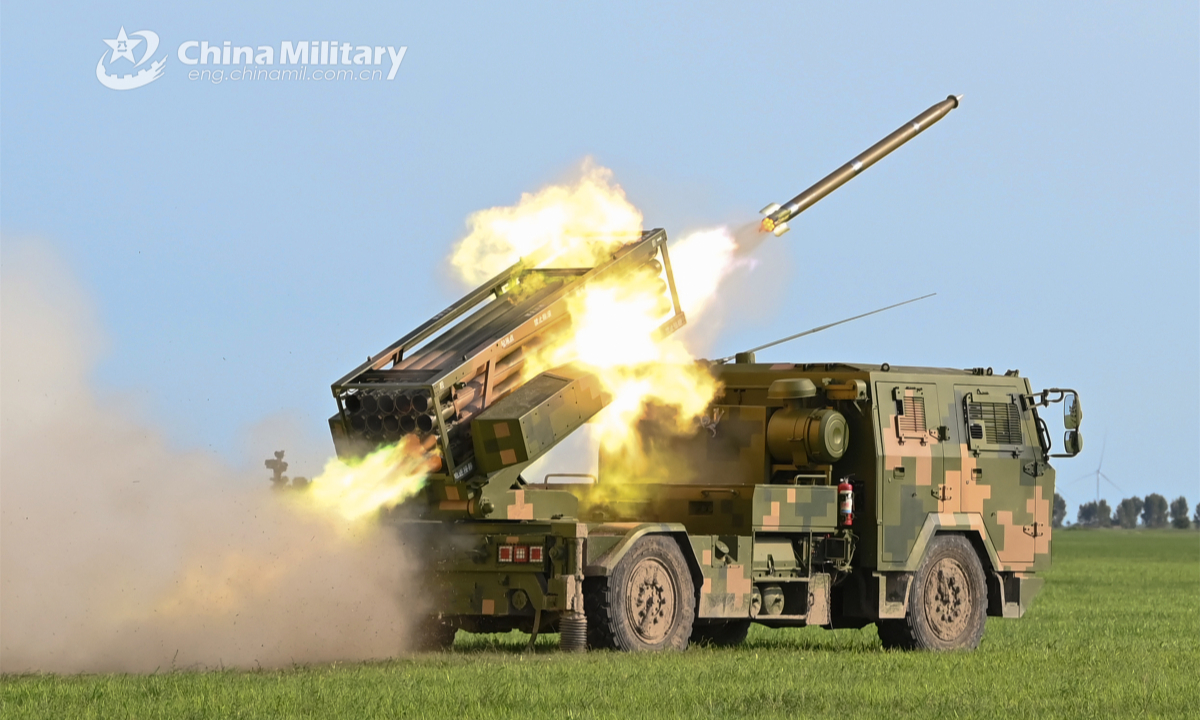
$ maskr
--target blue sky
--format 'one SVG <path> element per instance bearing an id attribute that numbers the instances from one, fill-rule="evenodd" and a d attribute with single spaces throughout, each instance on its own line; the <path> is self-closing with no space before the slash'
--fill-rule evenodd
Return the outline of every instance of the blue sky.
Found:
<path id="1" fill-rule="evenodd" d="M 760 273 L 729 291 L 706 333 L 709 353 L 719 355 L 926 292 L 938 297 L 763 353 L 770 360 L 838 360 L 1021 370 L 1037 386 L 1073 386 L 1083 393 L 1087 450 L 1079 459 L 1060 462 L 1060 490 L 1073 505 L 1095 493 L 1089 481 L 1066 484 L 1095 468 L 1107 435 L 1104 471 L 1126 492 L 1104 491 L 1110 501 L 1154 491 L 1200 501 L 1196 468 L 1200 387 L 1200 169 L 1200 18 L 1195 3 L 838 5 L 620 4 L 388 4 L 328 7 L 212 2 L 195 7 L 117 1 L 101 7 L 6 3 L 0 30 L 0 225 L 6 250 L 33 239 L 56 250 L 92 297 L 106 340 L 96 367 L 97 385 L 132 402 L 181 448 L 203 448 L 236 462 L 256 462 L 270 450 L 249 440 L 264 420 L 286 418 L 313 444 L 303 456 L 325 455 L 330 382 L 458 297 L 444 261 L 471 211 L 502 204 L 567 175 L 588 154 L 610 169 L 652 226 L 677 236 L 692 229 L 745 221 L 768 202 L 782 202 L 947 94 L 965 93 L 961 109 L 793 222 L 792 232 L 762 248 Z M 189 80 L 175 52 L 187 40 L 257 46 L 312 39 L 409 48 L 394 81 L 213 83 Z M 116 93 L 97 82 L 95 64 L 120 29 L 156 31 L 167 59 L 163 78 L 136 90 Z"/>

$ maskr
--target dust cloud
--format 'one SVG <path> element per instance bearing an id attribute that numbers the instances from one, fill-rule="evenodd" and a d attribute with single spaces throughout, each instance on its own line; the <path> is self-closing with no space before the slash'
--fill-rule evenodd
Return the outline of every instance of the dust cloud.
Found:
<path id="1" fill-rule="evenodd" d="M 88 381 L 102 339 L 85 294 L 59 260 L 39 245 L 8 246 L 0 280 L 0 672 L 148 672 L 173 668 L 258 667 L 393 656 L 401 652 L 418 590 L 414 564 L 396 532 L 376 526 L 348 527 L 286 501 L 286 493 L 271 492 L 266 470 L 234 470 L 208 454 L 175 451 L 147 422 L 136 420 L 123 399 L 99 394 Z"/>

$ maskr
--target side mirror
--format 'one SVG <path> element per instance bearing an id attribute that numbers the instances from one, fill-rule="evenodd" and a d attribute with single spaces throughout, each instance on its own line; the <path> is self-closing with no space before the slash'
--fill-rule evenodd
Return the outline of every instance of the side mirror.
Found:
<path id="1" fill-rule="evenodd" d="M 1069 430 L 1077 430 L 1080 426 L 1083 415 L 1078 395 L 1072 391 L 1065 394 L 1064 411 L 1064 427 Z"/>
<path id="2" fill-rule="evenodd" d="M 1064 438 L 1064 446 L 1065 454 L 1072 457 L 1077 455 L 1082 451 L 1083 445 L 1083 440 L 1080 431 L 1076 429 L 1066 430 Z"/>

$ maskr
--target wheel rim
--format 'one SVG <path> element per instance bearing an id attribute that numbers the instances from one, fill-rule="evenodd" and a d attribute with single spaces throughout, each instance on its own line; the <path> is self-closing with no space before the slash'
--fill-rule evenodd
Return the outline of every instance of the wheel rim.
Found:
<path id="1" fill-rule="evenodd" d="M 645 558 L 634 567 L 626 587 L 625 607 L 629 623 L 639 638 L 650 644 L 656 644 L 665 639 L 674 623 L 676 611 L 676 584 L 671 574 L 662 562 L 654 558 Z"/>
<path id="2" fill-rule="evenodd" d="M 973 600 L 967 574 L 961 564 L 950 558 L 943 558 L 936 563 L 927 577 L 924 590 L 924 611 L 929 626 L 940 639 L 947 641 L 954 640 L 963 634 L 969 625 Z"/>

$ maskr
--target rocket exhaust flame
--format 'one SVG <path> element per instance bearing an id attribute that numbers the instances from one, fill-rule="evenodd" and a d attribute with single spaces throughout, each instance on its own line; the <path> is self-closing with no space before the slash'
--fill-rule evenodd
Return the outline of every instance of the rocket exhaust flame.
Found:
<path id="1" fill-rule="evenodd" d="M 723 277 L 736 265 L 736 241 L 722 228 L 693 233 L 668 247 L 665 255 L 652 256 L 624 271 L 598 277 L 565 295 L 563 312 L 546 317 L 534 336 L 494 358 L 487 375 L 489 405 L 547 370 L 571 364 L 593 374 L 613 403 L 594 420 L 601 446 L 639 452 L 634 433 L 649 407 L 670 409 L 654 415 L 666 419 L 664 432 L 688 432 L 717 392 L 717 385 L 679 338 L 661 336 L 675 327 L 666 324 L 679 310 L 694 318 L 710 304 Z M 617 249 L 642 237 L 642 215 L 613 181 L 611 171 L 585 160 L 576 181 L 524 194 L 515 206 L 486 209 L 469 216 L 469 232 L 457 245 L 448 261 L 467 284 L 492 281 L 517 263 L 538 270 L 560 269 L 569 276 L 610 261 Z M 368 516 L 381 505 L 394 505 L 416 494 L 424 486 L 425 474 L 446 469 L 441 447 L 433 444 L 446 427 L 478 412 L 484 403 L 484 374 L 445 391 L 411 390 L 394 401 L 404 442 L 372 453 L 353 471 L 334 462 L 313 483 L 312 503 L 347 519 Z M 360 385 L 341 396 L 350 428 L 371 443 L 394 439 L 376 426 L 386 403 L 379 388 Z M 505 281 L 471 327 L 485 326 L 511 306 L 554 287 L 555 273 L 527 272 Z M 406 372 L 439 371 L 453 342 L 448 340 L 426 354 L 405 344 L 391 362 Z M 447 326 L 446 335 L 452 338 L 471 332 L 463 326 Z M 450 440 L 455 468 L 462 459 L 455 447 Z M 413 444 L 418 436 L 430 438 L 418 447 Z M 670 260 L 674 287 L 664 264 Z"/>
<path id="2" fill-rule="evenodd" d="M 593 372 L 614 401 L 595 420 L 601 445 L 636 452 L 635 427 L 649 405 L 673 408 L 676 430 L 687 431 L 714 396 L 718 387 L 685 346 L 674 336 L 656 340 L 656 333 L 673 308 L 661 260 L 655 258 L 636 271 L 608 281 L 586 285 L 568 300 L 569 323 L 565 323 L 538 345 L 521 349 L 510 365 L 521 363 L 516 375 L 503 383 L 514 386 L 554 367 L 574 363 Z M 642 215 L 627 199 L 621 186 L 611 183 L 612 172 L 585 161 L 579 182 L 524 195 L 516 206 L 483 211 L 471 216 L 471 232 L 457 247 L 450 261 L 468 283 L 515 262 L 543 243 L 552 246 L 551 259 L 540 266 L 594 265 L 616 244 L 640 233 Z M 726 228 L 693 233 L 668 247 L 680 305 L 688 317 L 696 318 L 712 300 L 720 282 L 735 266 L 736 243 Z"/>
<path id="3" fill-rule="evenodd" d="M 546 247 L 550 258 L 542 267 L 593 267 L 623 235 L 627 239 L 641 230 L 643 216 L 625 197 L 623 190 L 611 183 L 612 171 L 596 165 L 589 159 L 584 161 L 579 179 L 572 184 L 547 187 L 536 193 L 524 194 L 517 206 L 492 208 L 474 213 L 467 220 L 472 231 L 458 244 L 450 261 L 463 279 L 472 286 L 482 283 L 516 261 Z"/>
<path id="4" fill-rule="evenodd" d="M 437 470 L 440 465 L 439 459 L 431 454 L 435 440 L 431 437 L 422 441 L 410 434 L 397 444 L 386 446 L 356 461 L 330 460 L 320 475 L 313 479 L 308 492 L 301 495 L 300 501 L 309 506 L 334 512 L 344 520 L 355 521 L 370 518 L 382 508 L 395 505 L 420 491 L 428 474 Z"/>

